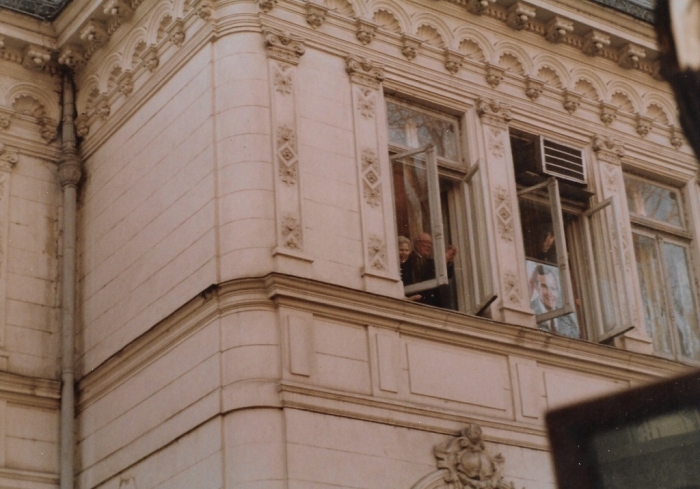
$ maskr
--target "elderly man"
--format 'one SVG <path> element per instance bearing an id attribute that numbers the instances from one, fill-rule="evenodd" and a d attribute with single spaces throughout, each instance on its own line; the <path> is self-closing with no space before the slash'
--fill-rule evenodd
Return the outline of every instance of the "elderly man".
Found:
<path id="1" fill-rule="evenodd" d="M 538 265 L 535 270 L 535 288 L 538 293 L 538 297 L 531 302 L 531 307 L 537 315 L 555 310 L 559 305 L 559 284 L 557 279 L 552 270 L 542 265 Z M 547 331 L 554 332 L 570 337 L 579 338 L 580 334 L 579 329 L 574 314 L 569 314 L 548 320 L 538 324 L 539 328 Z"/>
<path id="2" fill-rule="evenodd" d="M 402 277 L 404 285 L 408 285 L 434 279 L 436 278 L 435 263 L 432 257 L 432 250 L 433 244 L 431 235 L 427 233 L 421 233 L 414 241 L 414 249 L 415 253 L 411 253 L 401 264 Z M 432 305 L 438 307 L 447 307 L 439 286 L 419 293 L 419 297 L 413 295 L 411 299 L 424 304 Z M 453 276 L 453 268 L 452 263 L 458 250 L 451 244 L 446 250 L 445 254 L 448 265 L 448 275 Z"/>

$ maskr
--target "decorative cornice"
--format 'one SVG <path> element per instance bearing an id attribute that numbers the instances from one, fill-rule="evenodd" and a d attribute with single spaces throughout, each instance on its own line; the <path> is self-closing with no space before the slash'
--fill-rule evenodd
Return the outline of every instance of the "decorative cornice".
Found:
<path id="1" fill-rule="evenodd" d="M 584 54 L 591 56 L 599 56 L 603 54 L 605 48 L 609 46 L 611 42 L 609 36 L 596 30 L 590 30 L 583 38 L 583 43 L 582 50 Z"/>
<path id="2" fill-rule="evenodd" d="M 291 64 L 297 65 L 301 56 L 305 53 L 306 49 L 303 39 L 290 33 L 274 30 L 266 27 L 263 31 L 264 43 L 268 57 Z"/>
<path id="3" fill-rule="evenodd" d="M 522 2 L 515 2 L 508 10 L 506 24 L 513 29 L 520 30 L 525 29 L 530 21 L 536 17 L 536 10 L 534 7 Z"/>
<path id="4" fill-rule="evenodd" d="M 549 41 L 555 43 L 562 42 L 568 34 L 572 33 L 574 29 L 574 25 L 573 21 L 557 16 L 553 16 L 548 22 L 546 26 L 546 31 L 545 38 Z"/>
<path id="5" fill-rule="evenodd" d="M 360 58 L 352 55 L 346 56 L 346 70 L 352 82 L 366 86 L 370 88 L 377 89 L 385 77 L 383 65 L 372 61 L 366 58 Z"/>

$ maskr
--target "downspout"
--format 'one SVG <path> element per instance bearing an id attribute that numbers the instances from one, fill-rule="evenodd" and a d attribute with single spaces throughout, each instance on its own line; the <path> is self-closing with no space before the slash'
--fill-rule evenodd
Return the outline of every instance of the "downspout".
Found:
<path id="1" fill-rule="evenodd" d="M 62 281 L 61 360 L 61 381 L 60 434 L 60 489 L 74 489 L 75 409 L 75 376 L 74 365 L 76 253 L 76 225 L 77 187 L 81 177 L 81 164 L 77 149 L 74 125 L 74 116 L 75 110 L 73 81 L 70 70 L 65 70 L 63 78 L 62 152 L 58 165 L 58 174 L 63 193 L 63 256 Z"/>

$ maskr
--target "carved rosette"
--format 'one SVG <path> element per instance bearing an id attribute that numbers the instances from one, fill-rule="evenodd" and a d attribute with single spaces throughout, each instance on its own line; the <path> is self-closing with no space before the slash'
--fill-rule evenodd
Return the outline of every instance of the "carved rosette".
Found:
<path id="1" fill-rule="evenodd" d="M 504 188 L 500 186 L 495 188 L 494 197 L 494 207 L 497 219 L 497 226 L 500 238 L 506 241 L 512 242 L 514 238 L 514 230 L 513 215 L 510 197 L 508 191 Z"/>
<path id="2" fill-rule="evenodd" d="M 505 459 L 501 454 L 492 455 L 487 449 L 484 441 L 481 427 L 476 424 L 469 424 L 452 438 L 434 447 L 434 455 L 436 462 L 437 471 L 423 478 L 424 483 L 418 482 L 413 488 L 419 488 L 427 485 L 428 481 L 437 482 L 441 479 L 444 483 L 445 488 L 454 489 L 514 489 L 514 483 L 504 481 L 503 474 Z"/>
<path id="3" fill-rule="evenodd" d="M 289 33 L 265 28 L 263 30 L 264 42 L 268 57 L 294 65 L 297 65 L 301 56 L 305 53 L 306 48 L 302 39 Z"/>
<path id="4" fill-rule="evenodd" d="M 293 185 L 297 183 L 298 179 L 298 162 L 294 130 L 287 126 L 279 126 L 277 133 L 277 157 L 279 165 L 279 174 L 281 181 L 288 185 Z"/>
<path id="5" fill-rule="evenodd" d="M 284 95 L 292 94 L 293 84 L 292 75 L 293 69 L 290 65 L 283 63 L 272 64 L 273 68 L 273 84 L 277 92 Z"/>
<path id="6" fill-rule="evenodd" d="M 379 88 L 380 84 L 385 79 L 384 68 L 382 64 L 371 61 L 366 58 L 359 58 L 352 55 L 346 56 L 346 71 L 350 77 L 352 82 L 362 85 L 375 90 Z"/>
<path id="7" fill-rule="evenodd" d="M 372 207 L 378 207 L 381 203 L 381 183 L 379 162 L 376 153 L 371 148 L 366 148 L 362 150 L 361 159 L 361 167 L 363 182 L 363 191 L 365 202 Z"/>

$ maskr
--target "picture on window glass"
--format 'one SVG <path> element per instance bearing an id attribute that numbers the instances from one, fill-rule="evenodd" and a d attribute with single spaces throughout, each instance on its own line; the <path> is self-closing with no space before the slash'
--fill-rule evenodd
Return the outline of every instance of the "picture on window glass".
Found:
<path id="1" fill-rule="evenodd" d="M 536 315 L 544 314 L 563 308 L 563 303 L 561 292 L 561 281 L 559 269 L 555 266 L 532 260 L 526 260 L 526 267 L 528 279 L 530 304 Z M 556 333 L 573 338 L 580 338 L 580 333 L 575 313 L 570 313 L 537 324 L 540 329 Z"/>

